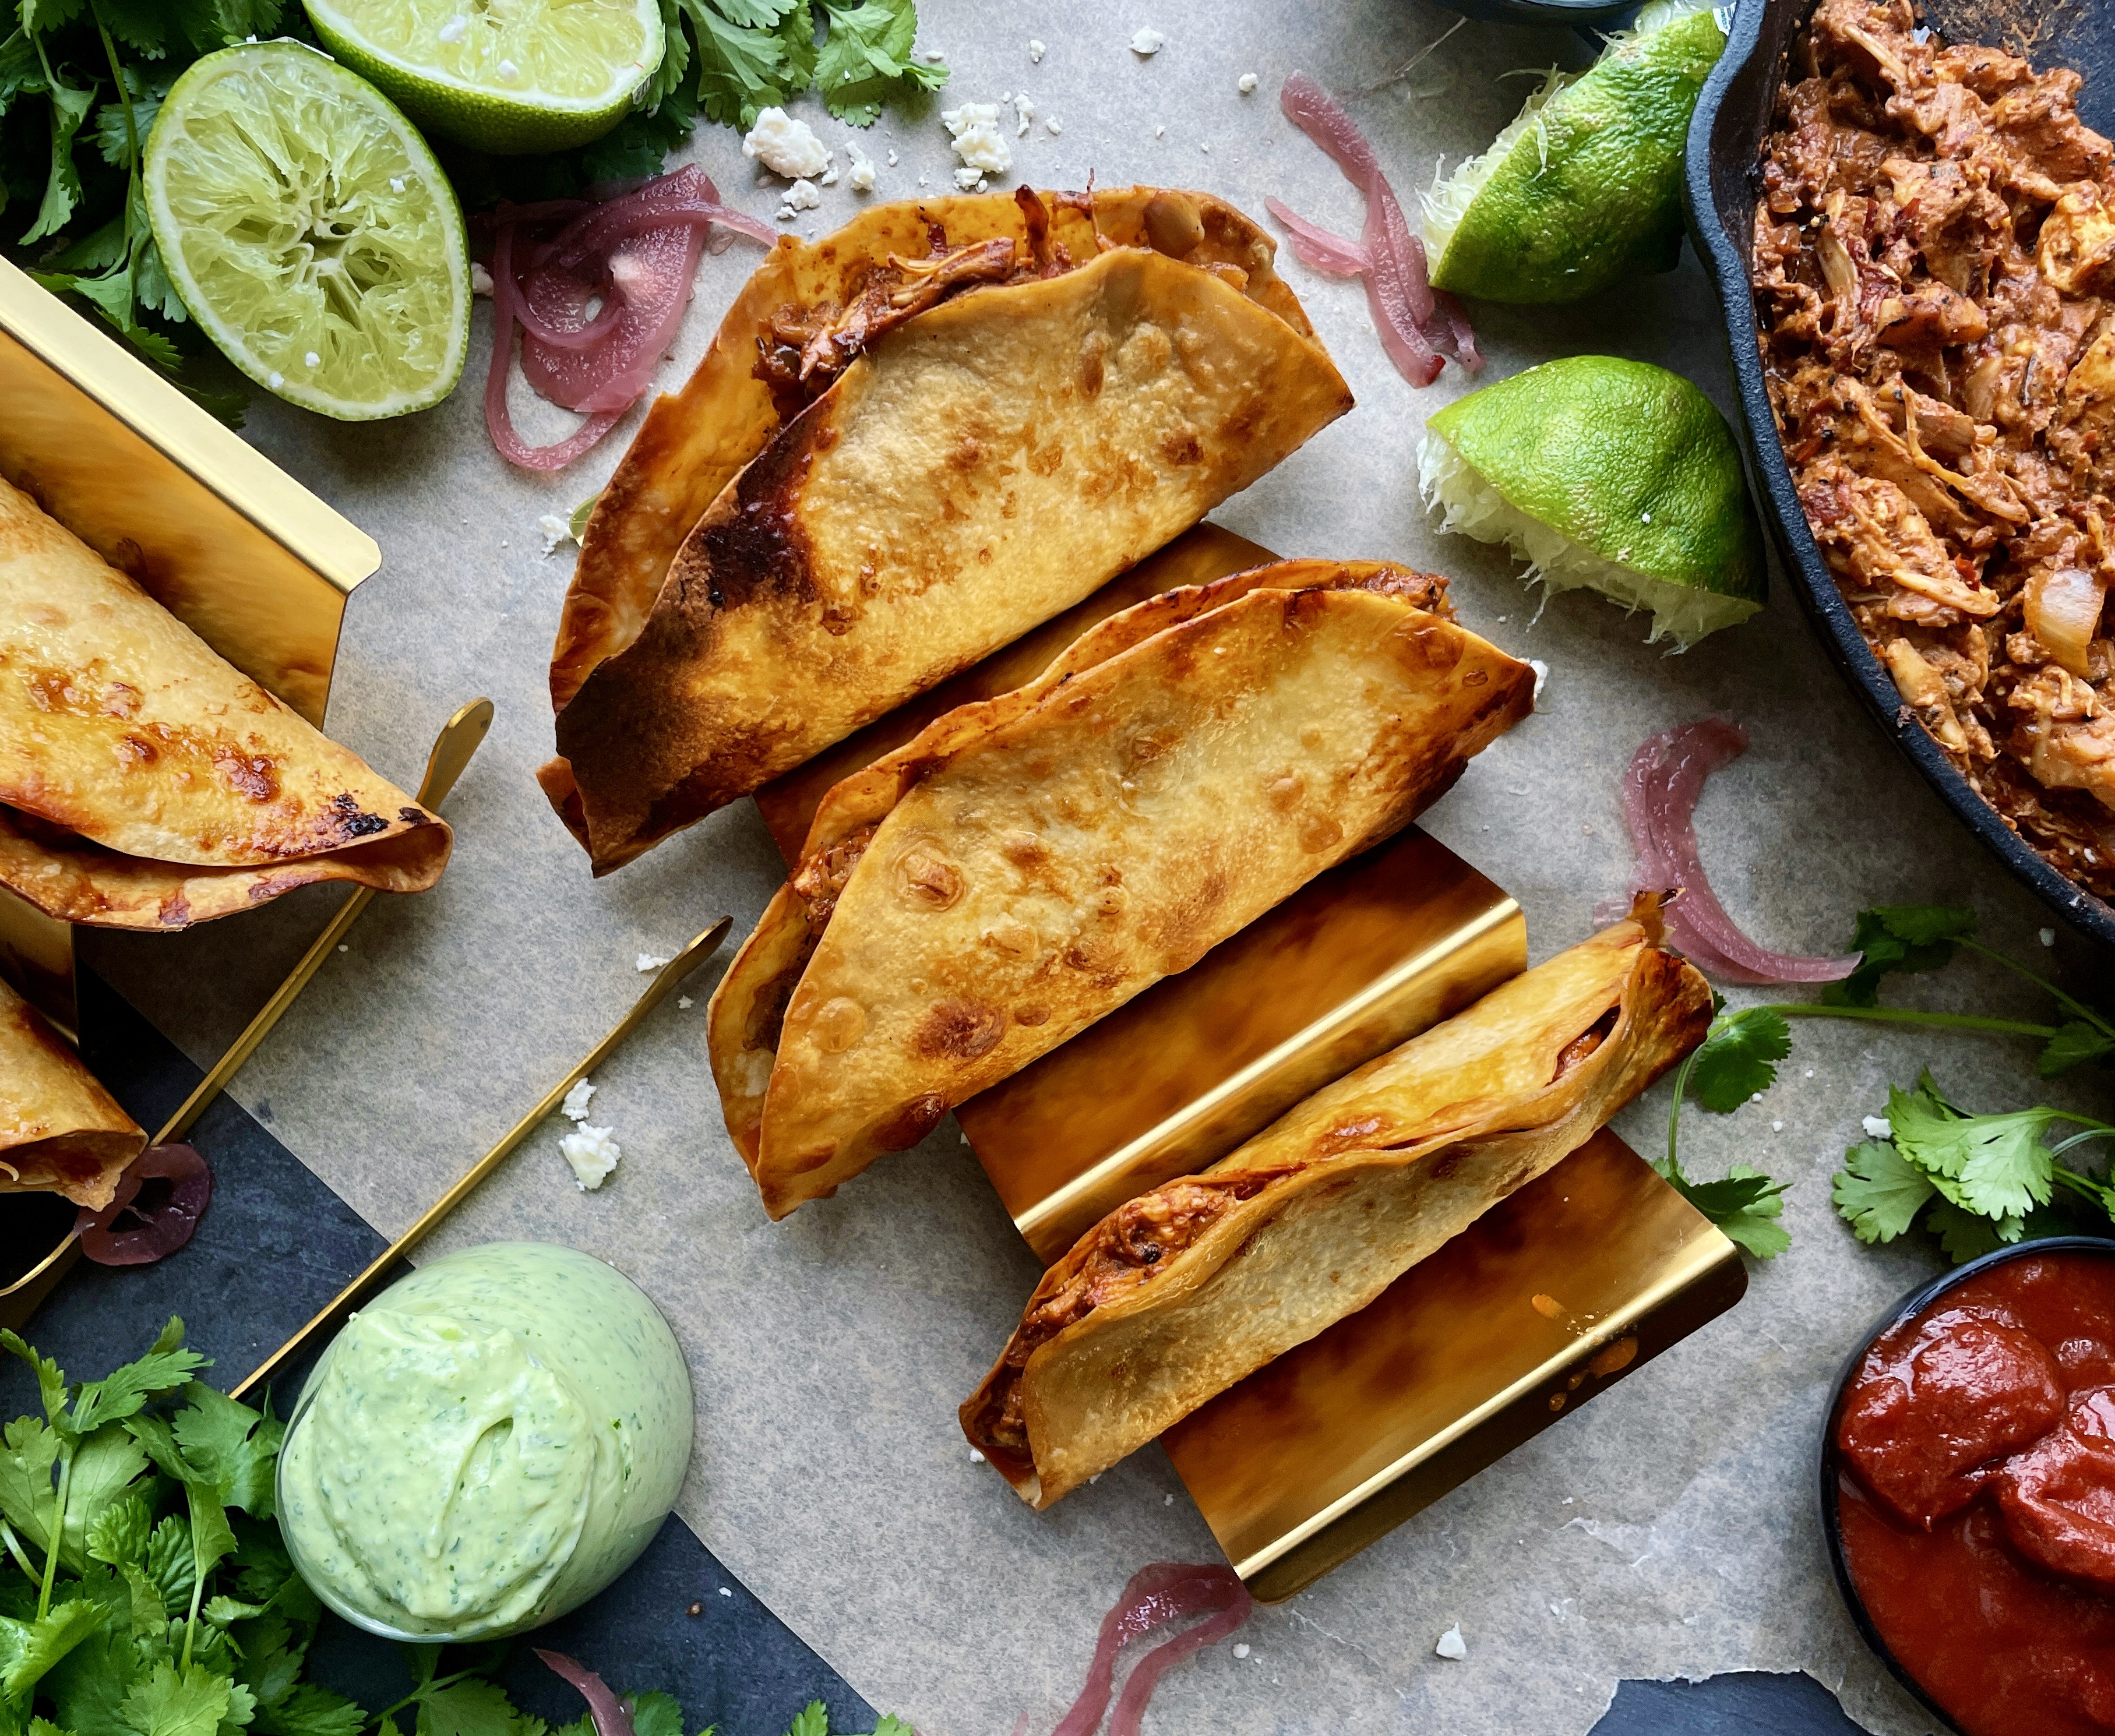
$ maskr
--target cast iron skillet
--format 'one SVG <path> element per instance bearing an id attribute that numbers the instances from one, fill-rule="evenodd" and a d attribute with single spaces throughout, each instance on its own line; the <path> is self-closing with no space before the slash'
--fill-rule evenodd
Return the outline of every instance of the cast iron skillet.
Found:
<path id="1" fill-rule="evenodd" d="M 2045 1253 L 2079 1252 L 2115 1257 L 2115 1239 L 2090 1236 L 2061 1236 L 2028 1241 L 2003 1248 L 1961 1266 L 1918 1288 L 1894 1306 L 1864 1338 L 1843 1365 L 1834 1384 L 1824 1420 L 1819 1460 L 1819 1494 L 1824 1534 L 1837 1587 L 1863 1639 L 1909 1693 L 1937 1718 L 1943 1729 L 1959 1734 L 1959 1727 L 1895 1657 L 1873 1624 L 1848 1571 L 1840 1529 L 1838 1482 L 1841 1463 L 1835 1443 L 1836 1419 L 1846 1390 L 1874 1342 L 1920 1313 L 1962 1282 L 2004 1262 Z"/>
<path id="2" fill-rule="evenodd" d="M 1687 136 L 1686 201 L 1691 236 L 1723 300 L 1757 496 L 1801 601 L 1845 676 L 1948 807 L 2005 864 L 2078 932 L 2115 955 L 2115 910 L 2046 863 L 1971 787 L 1905 706 L 1892 680 L 1869 648 L 1814 541 L 1785 459 L 1764 379 L 1750 269 L 1756 174 L 1791 42 L 1814 0 L 1739 0 L 1725 51 L 1703 90 Z M 2115 7 L 2062 0 L 1927 0 L 1920 15 L 1954 40 L 1985 39 L 2018 53 L 2023 41 L 2038 68 L 2068 65 L 2085 76 L 2078 109 L 2089 126 L 2115 131 Z"/>

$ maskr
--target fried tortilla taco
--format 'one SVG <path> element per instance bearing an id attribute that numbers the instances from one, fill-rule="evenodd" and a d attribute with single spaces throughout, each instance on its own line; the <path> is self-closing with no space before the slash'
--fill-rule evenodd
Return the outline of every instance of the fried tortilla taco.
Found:
<path id="1" fill-rule="evenodd" d="M 774 1218 L 834 1189 L 880 1154 L 916 1144 L 952 1106 L 1021 1069 L 1164 977 L 1181 971 L 1321 872 L 1395 832 L 1452 784 L 1471 757 L 1532 709 L 1532 671 L 1452 622 L 1441 581 L 1386 563 L 1290 562 L 1149 599 L 1094 627 L 1027 686 L 947 713 L 905 747 L 832 789 L 816 814 L 801 863 L 769 905 L 713 996 L 709 1047 L 728 1125 Z"/>
<path id="2" fill-rule="evenodd" d="M 1274 466 L 1353 401 L 1272 263 L 1273 242 L 1238 212 L 1205 195 L 1146 189 L 1047 199 L 1025 189 L 1012 198 L 993 195 L 880 206 L 819 244 L 781 241 L 737 302 L 688 388 L 657 405 L 591 518 L 553 658 L 558 755 L 539 775 L 552 802 L 604 873 L 1077 602 Z"/>
<path id="3" fill-rule="evenodd" d="M 960 1412 L 966 1436 L 1034 1507 L 1044 1508 L 1262 1366 L 1362 1308 L 1491 1207 L 1585 1143 L 1613 1115 L 1702 1040 L 1713 1013 L 1709 987 L 1692 966 L 1661 949 L 1658 902 L 1647 895 L 1628 918 L 1503 985 L 1468 1009 L 1319 1092 L 1212 1168 L 1157 1188 L 1111 1212 L 1048 1270 L 991 1373 Z"/>
<path id="4" fill-rule="evenodd" d="M 342 880 L 391 891 L 424 891 L 439 877 L 452 842 L 447 826 L 224 660 L 125 575 L 111 567 L 18 491 L 0 480 L 0 882 L 57 919 L 96 926 L 163 930 L 230 914 L 317 880 Z"/>
<path id="5" fill-rule="evenodd" d="M 83 1207 L 99 1210 L 112 1202 L 119 1175 L 145 1147 L 147 1136 L 107 1093 L 66 1044 L 28 1003 L 0 980 L 0 1193 L 56 1192 Z"/>

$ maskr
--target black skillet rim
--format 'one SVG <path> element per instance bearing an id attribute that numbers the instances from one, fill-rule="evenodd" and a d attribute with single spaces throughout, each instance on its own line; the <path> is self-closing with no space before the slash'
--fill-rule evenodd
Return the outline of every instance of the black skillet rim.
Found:
<path id="1" fill-rule="evenodd" d="M 2115 1237 L 2073 1235 L 2028 1240 L 2000 1248 L 1925 1282 L 1893 1304 L 1845 1359 L 1833 1385 L 1821 1432 L 1817 1462 L 1820 1515 L 1829 1562 L 1840 1595 L 1863 1640 L 1907 1692 L 1939 1721 L 1944 1729 L 1963 1736 L 1959 1725 L 1894 1656 L 1874 1624 L 1851 1578 L 1842 1546 L 1838 1504 L 1839 1457 L 1834 1442 L 1836 1422 L 1846 1390 L 1875 1342 L 1927 1308 L 1951 1289 L 1989 1270 L 2016 1259 L 2063 1252 L 2085 1252 L 2115 1259 Z"/>
<path id="2" fill-rule="evenodd" d="M 1750 282 L 1747 243 L 1729 233 L 1723 211 L 1752 215 L 1753 181 L 1787 47 L 1812 0 L 1738 0 L 1725 50 L 1701 93 L 1687 135 L 1685 192 L 1691 236 L 1723 303 L 1754 493 L 1764 509 L 1785 570 L 1837 665 L 1877 719 L 1957 818 L 2075 932 L 2115 955 L 2115 909 L 2047 863 L 1967 782 L 1907 708 L 1856 625 L 1814 541 L 1785 459 L 1762 371 L 1758 317 Z M 1737 115 L 1727 103 L 1737 84 L 1760 76 L 1760 117 L 1750 107 Z M 1774 30 L 1767 68 L 1754 64 L 1764 46 L 1765 23 Z"/>

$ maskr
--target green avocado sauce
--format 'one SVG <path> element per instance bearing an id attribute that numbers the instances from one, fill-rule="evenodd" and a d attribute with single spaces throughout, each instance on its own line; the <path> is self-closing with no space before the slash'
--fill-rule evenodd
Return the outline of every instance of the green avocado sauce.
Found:
<path id="1" fill-rule="evenodd" d="M 463 1640 L 512 1634 L 563 1615 L 609 1583 L 638 1556 L 669 1513 L 687 1467 L 693 1433 L 692 1394 L 681 1351 L 661 1314 L 631 1282 L 594 1257 L 550 1244 L 499 1243 L 462 1250 L 417 1270 L 353 1317 L 329 1346 L 302 1390 L 280 1457 L 278 1505 L 282 1534 L 301 1575 L 327 1604 L 358 1626 L 403 1639 Z"/>

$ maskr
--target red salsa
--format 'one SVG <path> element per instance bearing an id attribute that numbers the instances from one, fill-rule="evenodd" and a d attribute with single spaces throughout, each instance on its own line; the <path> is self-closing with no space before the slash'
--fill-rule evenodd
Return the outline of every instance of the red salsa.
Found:
<path id="1" fill-rule="evenodd" d="M 2083 1736 L 2115 1731 L 2115 1256 L 2065 1250 L 2007 1261 L 1953 1288 L 1873 1345 L 1846 1390 L 1835 1423 L 1841 1536 L 1847 1566 L 1870 1619 L 1895 1659 L 1970 1736 Z"/>

